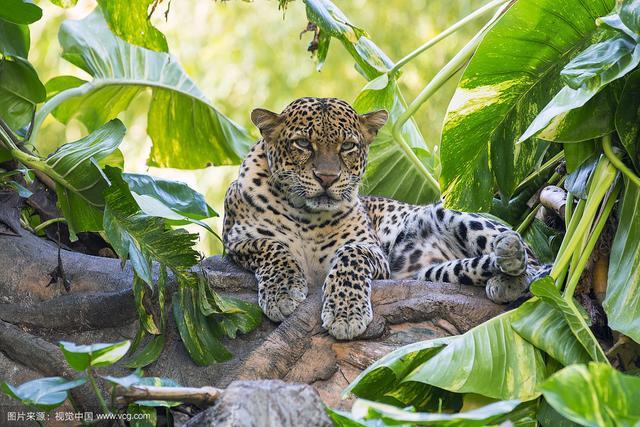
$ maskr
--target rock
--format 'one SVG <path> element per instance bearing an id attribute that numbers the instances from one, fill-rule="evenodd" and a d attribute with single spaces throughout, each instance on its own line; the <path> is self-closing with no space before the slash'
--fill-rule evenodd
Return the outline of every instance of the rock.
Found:
<path id="1" fill-rule="evenodd" d="M 324 406 L 317 393 L 312 387 L 304 384 L 294 384 L 286 383 L 280 380 L 262 380 L 258 381 L 238 381 L 232 382 L 215 405 L 191 419 L 185 426 L 246 427 L 318 427 L 331 426 L 332 424 L 324 410 Z"/>

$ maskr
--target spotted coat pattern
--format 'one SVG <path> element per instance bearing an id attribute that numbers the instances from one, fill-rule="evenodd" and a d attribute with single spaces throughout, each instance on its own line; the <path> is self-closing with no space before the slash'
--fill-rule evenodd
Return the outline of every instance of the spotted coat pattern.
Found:
<path id="1" fill-rule="evenodd" d="M 385 110 L 359 115 L 346 102 L 331 98 L 303 98 L 293 102 L 280 114 L 261 109 L 253 110 L 252 119 L 261 132 L 263 138 L 253 146 L 241 167 L 238 179 L 232 183 L 226 195 L 223 237 L 226 251 L 236 262 L 255 273 L 258 283 L 258 302 L 265 314 L 274 321 L 282 321 L 305 299 L 310 288 L 322 287 L 323 296 L 322 321 L 325 328 L 338 339 L 350 339 L 361 334 L 372 319 L 370 296 L 372 279 L 413 278 L 462 284 L 485 285 L 488 297 L 497 302 L 513 301 L 525 292 L 536 265 L 528 259 L 527 249 L 519 235 L 501 224 L 476 214 L 461 213 L 443 208 L 441 204 L 415 206 L 389 199 L 358 196 L 358 187 L 365 170 L 369 145 L 388 117 Z"/>

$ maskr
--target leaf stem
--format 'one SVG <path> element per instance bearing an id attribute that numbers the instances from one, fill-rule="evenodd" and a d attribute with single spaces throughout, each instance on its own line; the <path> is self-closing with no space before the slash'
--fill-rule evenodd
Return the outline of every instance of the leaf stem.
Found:
<path id="1" fill-rule="evenodd" d="M 57 218 L 50 219 L 46 221 L 45 221 L 38 225 L 33 228 L 33 233 L 35 234 L 52 224 L 59 222 L 66 222 L 66 219 L 63 217 L 59 217 Z"/>
<path id="2" fill-rule="evenodd" d="M 98 387 L 93 374 L 93 370 L 91 368 L 87 368 L 86 373 L 90 383 L 96 395 L 99 402 L 101 408 L 105 414 L 110 414 L 111 412 L 109 408 L 106 404 L 106 402 L 102 393 Z"/>
<path id="3" fill-rule="evenodd" d="M 565 151 L 561 151 L 546 162 L 529 175 L 522 181 L 518 185 L 514 191 L 514 195 L 517 193 L 531 181 L 535 179 L 548 169 L 556 164 L 560 161 L 565 157 L 564 152 Z"/>
<path id="4" fill-rule="evenodd" d="M 575 267 L 571 272 L 569 279 L 564 292 L 564 298 L 568 300 L 572 299 L 577 284 L 597 242 L 616 201 L 620 189 L 620 185 L 616 185 L 608 196 L 607 200 L 600 214 L 593 231 L 590 236 L 585 246 Z"/>
<path id="5" fill-rule="evenodd" d="M 394 75 L 404 66 L 422 53 L 462 28 L 470 22 L 482 16 L 496 7 L 510 0 L 494 0 L 477 9 L 435 36 L 398 61 L 389 72 L 390 75 Z"/>
<path id="6" fill-rule="evenodd" d="M 640 179 L 631 169 L 627 167 L 621 159 L 617 156 L 613 150 L 612 143 L 610 135 L 605 135 L 602 139 L 603 150 L 606 156 L 616 168 L 629 178 L 629 180 L 635 184 L 636 186 L 640 187 Z"/>
<path id="7" fill-rule="evenodd" d="M 84 95 L 93 89 L 93 85 L 90 81 L 77 87 L 62 91 L 54 96 L 43 104 L 39 111 L 36 113 L 31 134 L 29 140 L 30 144 L 35 148 L 38 134 L 43 123 L 47 116 L 53 112 L 53 110 L 67 100 L 71 98 Z"/>

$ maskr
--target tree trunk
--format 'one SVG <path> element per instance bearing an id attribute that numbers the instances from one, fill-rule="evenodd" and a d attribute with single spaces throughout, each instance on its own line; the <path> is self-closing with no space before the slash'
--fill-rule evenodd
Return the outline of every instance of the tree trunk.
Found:
<path id="1" fill-rule="evenodd" d="M 321 289 L 311 289 L 308 297 L 290 317 L 279 325 L 265 319 L 257 330 L 224 343 L 235 355 L 230 361 L 205 367 L 198 366 L 192 362 L 183 346 L 173 320 L 169 321 L 165 347 L 159 360 L 145 369 L 145 375 L 171 378 L 186 387 L 211 386 L 225 388 L 234 380 L 276 379 L 313 385 L 325 403 L 335 407 L 350 407 L 350 400 L 340 401 L 340 391 L 365 367 L 391 350 L 413 342 L 463 332 L 503 311 L 503 307 L 494 304 L 485 297 L 483 288 L 415 281 L 376 281 L 373 285 L 372 298 L 375 316 L 365 335 L 356 341 L 338 343 L 322 329 L 320 319 Z M 81 343 L 113 342 L 134 337 L 137 329 L 137 319 L 131 287 L 132 272 L 128 263 L 123 269 L 119 260 L 66 251 L 61 254 L 64 270 L 71 287 L 69 292 L 56 283 L 48 285 L 59 260 L 56 244 L 21 230 L 21 236 L 0 235 L 0 371 L 4 380 L 15 385 L 37 377 L 55 375 L 70 376 L 74 372 L 66 365 L 56 341 L 65 340 Z M 204 260 L 203 266 L 211 287 L 217 292 L 256 303 L 256 284 L 253 275 L 216 256 Z M 88 389 L 80 388 L 72 394 L 79 406 L 96 407 Z M 126 375 L 130 370 L 118 365 L 101 371 L 112 375 Z M 0 405 L 13 404 L 2 394 Z M 176 284 L 169 279 L 169 295 Z"/>

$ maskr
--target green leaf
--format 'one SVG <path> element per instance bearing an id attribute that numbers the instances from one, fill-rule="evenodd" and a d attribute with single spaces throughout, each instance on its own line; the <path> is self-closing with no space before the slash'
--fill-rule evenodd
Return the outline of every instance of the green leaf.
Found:
<path id="1" fill-rule="evenodd" d="M 137 274 L 134 274 L 133 289 L 136 309 L 141 327 L 147 332 L 154 335 L 160 335 L 161 332 L 154 319 L 153 315 L 148 312 L 144 304 L 145 302 L 144 298 L 146 289 L 145 280 L 141 279 Z M 152 274 L 150 269 L 145 272 L 149 281 L 153 282 Z M 148 262 L 146 265 L 149 266 Z"/>
<path id="2" fill-rule="evenodd" d="M 14 24 L 0 19 L 0 53 L 7 57 L 19 57 L 27 60 L 30 44 L 30 35 L 28 26 L 24 25 Z"/>
<path id="3" fill-rule="evenodd" d="M 640 1 L 636 0 L 623 0 L 621 2 L 620 9 L 618 14 L 621 20 L 624 24 L 626 26 L 637 35 L 640 34 Z"/>
<path id="4" fill-rule="evenodd" d="M 448 109 L 444 125 L 441 147 L 442 174 L 440 180 L 449 206 L 467 210 L 490 210 L 495 182 L 505 198 L 510 196 L 517 185 L 532 170 L 537 160 L 535 142 L 529 141 L 518 145 L 514 144 L 540 110 L 562 86 L 558 73 L 572 56 L 590 42 L 596 29 L 595 19 L 606 14 L 615 6 L 613 0 L 583 2 L 579 0 L 516 1 L 487 33 L 465 71 Z"/>
<path id="5" fill-rule="evenodd" d="M 593 362 L 588 365 L 573 365 L 565 368 L 552 376 L 542 384 L 540 388 L 547 402 L 558 412 L 567 418 L 580 424 L 586 426 L 602 427 L 607 426 L 636 426 L 640 421 L 640 405 L 638 405 L 638 396 L 640 396 L 640 378 L 622 374 L 606 364 Z"/>
<path id="6" fill-rule="evenodd" d="M 105 124 L 95 131 L 79 140 L 63 145 L 45 159 L 49 169 L 44 172 L 53 171 L 50 175 L 55 181 L 70 190 L 83 199 L 90 205 L 97 208 L 103 208 L 105 204 L 103 193 L 108 185 L 108 181 L 103 174 L 97 162 L 114 152 L 123 139 L 126 129 L 120 120 L 115 119 Z"/>
<path id="7" fill-rule="evenodd" d="M 55 188 L 57 200 L 57 205 L 62 212 L 69 228 L 70 238 L 74 242 L 77 238 L 76 233 L 89 231 L 98 232 L 103 230 L 103 214 L 102 209 L 89 203 L 78 194 L 71 190 L 57 183 Z"/>
<path id="8" fill-rule="evenodd" d="M 161 179 L 142 174 L 134 174 L 124 173 L 123 178 L 128 184 L 134 198 L 144 213 L 148 215 L 169 219 L 173 225 L 184 225 L 190 223 L 195 223 L 216 234 L 209 226 L 200 220 L 219 216 L 206 202 L 203 195 L 192 189 L 185 183 Z"/>
<path id="9" fill-rule="evenodd" d="M 206 318 L 200 311 L 198 304 L 198 294 L 195 281 L 198 278 L 194 278 L 194 283 L 181 283 L 173 298 L 173 310 L 174 318 L 181 336 L 183 342 L 192 360 L 199 365 L 204 366 L 217 362 L 227 361 L 233 356 L 222 344 L 215 335 L 209 326 Z"/>
<path id="10" fill-rule="evenodd" d="M 617 132 L 624 147 L 637 171 L 640 167 L 640 100 L 640 70 L 636 70 L 628 75 L 620 99 L 618 108 L 615 117 L 615 125 Z"/>
<path id="11" fill-rule="evenodd" d="M 564 185 L 565 189 L 573 194 L 577 197 L 583 199 L 587 198 L 589 184 L 591 176 L 596 167 L 600 156 L 593 156 L 585 161 L 574 171 L 568 175 Z"/>
<path id="12" fill-rule="evenodd" d="M 547 126 L 558 115 L 583 106 L 605 86 L 631 72 L 640 62 L 640 47 L 633 40 L 623 35 L 618 35 L 601 43 L 595 44 L 585 50 L 568 65 L 563 72 L 569 73 L 564 79 L 567 85 L 562 88 L 535 118 L 520 138 L 520 142 L 526 140 Z"/>
<path id="13" fill-rule="evenodd" d="M 511 311 L 496 317 L 455 338 L 441 351 L 418 367 L 405 378 L 404 382 L 414 381 L 431 385 L 457 393 L 474 393 L 493 398 L 506 400 L 517 399 L 524 401 L 535 399 L 539 394 L 537 387 L 546 376 L 546 370 L 540 351 L 517 334 L 511 327 L 511 323 L 515 316 L 515 312 Z"/>
<path id="14" fill-rule="evenodd" d="M 571 421 L 561 415 L 546 402 L 546 400 L 542 399 L 540 405 L 536 414 L 536 419 L 541 426 L 566 427 L 576 427 L 579 425 Z"/>
<path id="15" fill-rule="evenodd" d="M 68 89 L 75 88 L 81 86 L 86 83 L 86 80 L 81 79 L 77 77 L 68 75 L 54 77 L 46 82 L 45 86 L 47 93 L 48 99 Z"/>
<path id="16" fill-rule="evenodd" d="M 355 60 L 359 71 L 369 80 L 392 69 L 393 63 L 368 37 L 367 33 L 362 29 L 352 24 L 344 13 L 334 4 L 328 0 L 305 0 L 307 19 L 319 27 L 322 32 L 331 37 L 338 39 Z M 329 39 L 324 38 L 322 47 L 324 58 L 328 49 Z"/>
<path id="17" fill-rule="evenodd" d="M 165 343 L 165 336 L 163 333 L 152 338 L 142 350 L 141 350 L 124 363 L 124 365 L 130 368 L 140 368 L 149 365 L 157 360 L 161 354 Z"/>
<path id="18" fill-rule="evenodd" d="M 385 425 L 417 425 L 444 426 L 463 425 L 468 427 L 492 425 L 494 421 L 511 412 L 520 404 L 519 400 L 500 401 L 478 408 L 463 412 L 451 414 L 443 413 L 424 413 L 398 408 L 394 406 L 384 404 L 360 399 L 353 403 L 352 413 L 355 418 L 368 420 L 373 419 L 381 419 Z"/>
<path id="19" fill-rule="evenodd" d="M 101 377 L 112 383 L 125 387 L 130 387 L 131 385 L 138 384 L 142 378 L 142 374 L 140 369 L 136 369 L 133 373 L 124 377 L 116 377 L 107 375 Z"/>
<path id="20" fill-rule="evenodd" d="M 173 57 L 165 53 L 152 51 L 126 43 L 111 33 L 99 9 L 81 21 L 67 20 L 62 24 L 59 36 L 64 58 L 83 69 L 94 77 L 89 86 L 85 86 L 87 94 L 69 100 L 56 109 L 54 116 L 66 124 L 75 115 L 90 129 L 117 115 L 128 107 L 133 98 L 149 87 L 153 92 L 148 114 L 147 129 L 154 145 L 148 163 L 153 166 L 191 169 L 204 167 L 210 164 L 219 165 L 238 164 L 254 141 L 244 129 L 217 111 Z"/>
<path id="21" fill-rule="evenodd" d="M 393 351 L 377 361 L 358 375 L 343 392 L 343 397 L 347 397 L 350 392 L 359 397 L 372 400 L 376 400 L 390 390 L 398 386 L 405 377 L 416 368 L 441 350 L 455 338 L 446 337 L 416 343 L 405 346 Z"/>
<path id="22" fill-rule="evenodd" d="M 628 336 L 640 344 L 640 267 L 640 243 L 640 215 L 640 190 L 637 186 L 625 179 L 625 190 L 620 207 L 618 225 L 611 249 L 606 296 L 603 304 L 607 317 L 609 327 Z"/>
<path id="23" fill-rule="evenodd" d="M 121 342 L 109 344 L 110 343 L 103 343 L 87 345 L 80 345 L 70 342 L 60 341 L 59 345 L 66 360 L 72 368 L 78 371 L 83 371 L 90 367 L 102 367 L 112 365 L 122 358 L 127 352 L 131 344 L 130 340 L 126 340 Z"/>
<path id="24" fill-rule="evenodd" d="M 29 62 L 20 58 L 15 58 L 15 62 L 5 59 L 0 59 L 0 116 L 12 129 L 17 130 L 21 128 L 30 122 L 33 116 L 35 105 L 45 100 L 46 96 L 46 92 L 44 87 L 40 81 L 36 72 Z"/>
<path id="25" fill-rule="evenodd" d="M 385 74 L 368 83 L 354 102 L 354 108 L 360 113 L 370 112 L 379 109 L 385 109 L 390 112 L 390 118 L 388 122 L 380 131 L 369 149 L 366 173 L 361 186 L 361 193 L 366 194 L 387 197 L 415 204 L 424 204 L 434 202 L 439 196 L 427 183 L 422 168 L 433 173 L 433 159 L 423 138 L 414 120 L 410 119 L 403 127 L 402 132 L 403 141 L 397 141 L 393 138 L 392 129 L 399 116 L 405 111 L 402 95 L 394 77 L 390 80 Z M 406 151 L 410 151 L 413 155 L 408 155 Z"/>
<path id="26" fill-rule="evenodd" d="M 536 218 L 526 230 L 523 234 L 523 237 L 536 256 L 539 262 L 543 264 L 552 263 L 555 259 L 559 246 L 554 244 L 562 234 L 554 229 L 548 226 L 542 221 Z"/>
<path id="27" fill-rule="evenodd" d="M 115 35 L 132 44 L 137 45 L 153 50 L 164 52 L 168 51 L 167 41 L 164 35 L 156 28 L 151 23 L 149 17 L 149 6 L 156 0 L 140 0 L 132 2 L 125 0 L 98 0 L 99 5 L 109 26 Z"/>
<path id="28" fill-rule="evenodd" d="M 0 390 L 12 398 L 19 401 L 26 406 L 48 411 L 56 408 L 62 404 L 68 397 L 68 390 L 83 384 L 88 380 L 84 377 L 73 380 L 68 380 L 61 377 L 48 377 L 41 378 L 24 383 L 17 387 L 12 386 L 4 381 L 0 386 Z"/>
<path id="29" fill-rule="evenodd" d="M 104 170 L 112 185 L 105 190 L 106 207 L 104 213 L 104 230 L 114 249 L 121 259 L 129 257 L 136 274 L 150 286 L 153 286 L 150 261 L 155 260 L 179 274 L 196 264 L 199 256 L 193 248 L 197 235 L 167 228 L 163 219 L 142 214 L 119 170 L 108 166 Z"/>
<path id="30" fill-rule="evenodd" d="M 127 408 L 127 413 L 133 417 L 129 422 L 131 427 L 154 427 L 158 424 L 157 416 L 157 412 L 155 408 L 151 407 L 147 407 L 134 404 L 129 404 Z"/>
<path id="31" fill-rule="evenodd" d="M 535 295 L 561 313 L 573 334 L 582 345 L 593 361 L 604 362 L 608 360 L 602 349 L 590 330 L 584 319 L 574 304 L 567 302 L 560 294 L 557 289 L 553 278 L 547 276 L 532 283 L 529 290 Z"/>
<path id="32" fill-rule="evenodd" d="M 575 363 L 585 363 L 591 360 L 584 348 L 573 334 L 562 314 L 552 306 L 538 299 L 530 299 L 517 309 L 511 326 L 517 333 L 536 347 L 542 350 L 565 366 Z"/>
<path id="33" fill-rule="evenodd" d="M 595 139 L 615 131 L 615 114 L 622 86 L 615 84 L 611 84 L 598 93 L 583 106 L 559 115 L 554 118 L 547 127 L 536 136 L 541 139 L 558 142 L 572 143 Z"/>
<path id="34" fill-rule="evenodd" d="M 30 2 L 22 0 L 3 0 L 2 8 L 0 8 L 0 19 L 17 24 L 30 24 L 39 20 L 42 16 L 42 9 L 36 5 Z"/>

